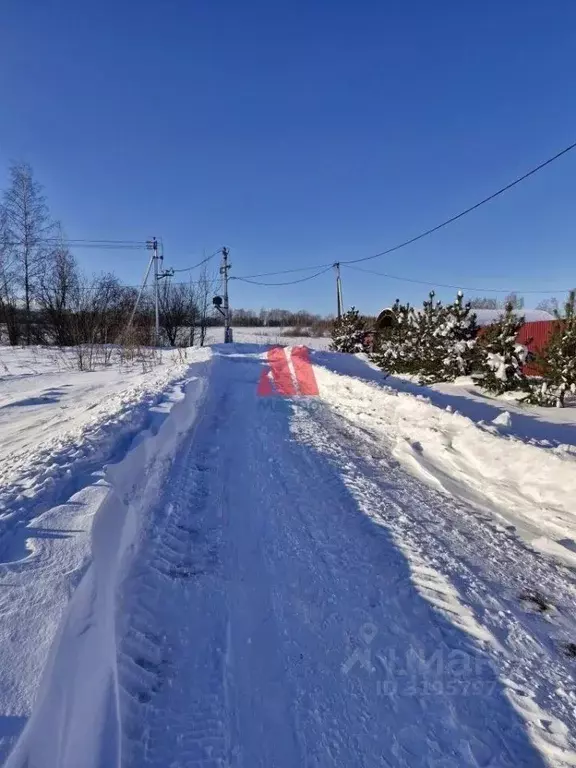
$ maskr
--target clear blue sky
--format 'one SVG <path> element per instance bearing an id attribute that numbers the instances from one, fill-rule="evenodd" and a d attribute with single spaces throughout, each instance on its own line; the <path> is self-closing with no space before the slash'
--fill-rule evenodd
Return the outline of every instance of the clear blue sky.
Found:
<path id="1" fill-rule="evenodd" d="M 9 160 L 29 160 L 47 193 L 53 214 L 62 220 L 70 237 L 143 239 L 162 235 L 169 265 L 184 267 L 224 243 L 231 247 L 232 272 L 239 275 L 370 255 L 433 225 L 494 190 L 576 139 L 576 2 L 569 0 L 502 2 L 347 0 L 151 0 L 89 3 L 4 0 L 0 54 L 0 164 L 3 182 Z M 494 288 L 556 289 L 576 285 L 576 151 L 501 198 L 445 230 L 366 267 L 413 278 Z M 299 285 L 273 289 L 233 283 L 234 306 L 281 306 L 326 312 L 334 310 L 332 275 Z M 346 271 L 344 275 L 344 302 L 372 312 L 399 296 L 417 302 L 426 291 L 425 287 Z M 125 282 L 137 283 L 145 265 L 146 253 L 77 251 L 81 264 L 90 271 L 113 269 Z"/>

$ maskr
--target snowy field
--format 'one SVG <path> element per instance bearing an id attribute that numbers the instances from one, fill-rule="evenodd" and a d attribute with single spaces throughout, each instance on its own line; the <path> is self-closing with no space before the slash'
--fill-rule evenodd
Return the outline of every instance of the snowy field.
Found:
<path id="1" fill-rule="evenodd" d="M 468 383 L 427 388 L 382 374 L 361 358 L 327 352 L 328 339 L 290 338 L 274 329 L 235 329 L 235 345 L 163 353 L 160 365 L 118 365 L 90 373 L 75 372 L 70 362 L 41 350 L 0 350 L 0 759 L 9 768 L 122 768 L 183 766 L 318 767 L 383 766 L 451 768 L 576 765 L 576 462 L 576 422 L 573 409 L 547 411 L 483 397 Z M 267 369 L 266 344 L 309 345 L 319 397 L 259 397 L 258 385 Z"/>
<path id="2" fill-rule="evenodd" d="M 250 328 L 239 327 L 241 328 L 233 328 L 233 338 L 235 343 L 272 344 L 283 346 L 292 346 L 305 345 L 312 349 L 327 350 L 331 341 L 329 336 L 322 337 L 306 336 L 293 336 L 294 330 L 290 328 L 256 327 Z M 223 339 L 223 328 L 209 328 L 208 332 L 207 343 L 220 343 Z"/>

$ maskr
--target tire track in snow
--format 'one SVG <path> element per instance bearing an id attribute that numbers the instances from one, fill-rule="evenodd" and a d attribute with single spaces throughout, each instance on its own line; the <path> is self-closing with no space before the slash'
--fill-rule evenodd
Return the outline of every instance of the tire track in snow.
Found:
<path id="1" fill-rule="evenodd" d="M 221 557 L 222 518 L 210 516 L 208 476 L 217 470 L 215 459 L 216 448 L 202 443 L 204 434 L 218 431 L 218 408 L 214 408 L 189 439 L 177 462 L 167 497 L 154 512 L 150 521 L 151 533 L 126 589 L 136 599 L 124 607 L 133 617 L 122 645 L 119 664 L 125 713 L 123 763 L 129 766 L 153 765 L 168 766 L 176 757 L 182 765 L 212 766 L 228 764 L 229 745 L 225 690 L 225 658 L 220 651 L 226 644 L 226 611 L 222 583 L 223 577 Z M 209 636 L 211 642 L 189 652 L 199 625 Z M 171 744 L 166 738 L 167 732 L 175 735 Z M 175 596 L 178 616 L 173 615 Z M 195 440 L 200 439 L 201 447 L 196 449 Z"/>
<path id="2" fill-rule="evenodd" d="M 486 632 L 470 638 L 470 628 L 479 622 L 459 604 L 456 589 L 421 560 L 420 588 L 427 578 L 429 588 L 423 598 L 416 587 L 401 541 L 390 535 L 401 509 L 396 494 L 410 495 L 423 486 L 406 480 L 391 466 L 380 469 L 380 483 L 374 483 L 374 467 L 360 463 L 344 426 L 320 403 L 255 397 L 262 361 L 231 350 L 216 356 L 204 418 L 176 459 L 167 484 L 165 500 L 151 512 L 147 533 L 123 592 L 118 616 L 128 621 L 122 633 L 120 675 L 123 692 L 124 766 L 236 766 L 244 768 L 305 768 L 397 766 L 401 768 L 544 767 L 544 761 L 529 742 L 524 724 L 513 710 L 485 652 Z M 471 664 L 479 692 L 468 694 L 470 668 L 431 669 L 427 662 L 439 652 L 445 661 L 455 653 Z M 458 617 L 430 605 L 433 590 L 461 611 Z M 371 518 L 368 502 L 386 512 L 376 526 Z M 436 497 L 415 498 L 440 513 Z M 404 548 L 414 544 L 410 526 L 404 525 Z M 382 689 L 390 671 L 396 690 Z M 424 664 L 409 667 L 414 658 Z"/>
<path id="3" fill-rule="evenodd" d="M 316 404 L 311 404 L 296 414 L 294 433 L 334 461 L 366 514 L 386 526 L 411 562 L 414 582 L 430 602 L 465 624 L 467 630 L 492 644 L 499 673 L 506 682 L 509 697 L 530 725 L 533 739 L 545 753 L 558 760 L 554 765 L 576 765 L 576 744 L 569 734 L 576 731 L 572 662 L 563 654 L 562 644 L 574 636 L 575 582 L 570 570 L 547 560 L 508 532 L 493 526 L 488 518 L 474 509 L 430 488 L 405 471 L 370 430 L 351 421 L 342 412 L 335 414 Z M 556 609 L 553 617 L 531 614 L 519 603 L 519 594 L 533 583 L 555 602 Z M 489 635 L 482 637 L 484 627 Z"/>

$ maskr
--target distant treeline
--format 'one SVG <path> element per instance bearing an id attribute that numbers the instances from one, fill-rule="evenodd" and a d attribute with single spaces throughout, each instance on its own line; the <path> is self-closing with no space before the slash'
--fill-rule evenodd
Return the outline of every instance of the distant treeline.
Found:
<path id="1" fill-rule="evenodd" d="M 240 309 L 233 310 L 232 315 L 232 325 L 239 327 L 289 327 L 310 328 L 320 326 L 332 327 L 333 318 L 310 313 L 305 310 L 293 311 L 275 308 L 276 309 L 261 309 L 258 313 L 252 310 Z"/>
<path id="2" fill-rule="evenodd" d="M 69 246 L 61 224 L 52 218 L 43 190 L 28 164 L 15 164 L 10 169 L 10 181 L 0 200 L 0 343 L 14 345 L 41 344 L 63 346 L 94 345 L 151 345 L 155 343 L 155 310 L 151 287 L 140 295 L 137 288 L 122 285 L 114 274 L 87 275 L 80 268 Z M 211 303 L 220 281 L 205 268 L 188 283 L 163 279 L 159 285 L 160 343 L 175 346 L 185 346 L 204 343 L 208 326 L 222 325 L 222 318 Z M 279 309 L 254 311 L 239 309 L 233 311 L 233 324 L 237 326 L 295 327 L 320 336 L 330 329 L 332 321 L 305 311 L 296 312 Z"/>

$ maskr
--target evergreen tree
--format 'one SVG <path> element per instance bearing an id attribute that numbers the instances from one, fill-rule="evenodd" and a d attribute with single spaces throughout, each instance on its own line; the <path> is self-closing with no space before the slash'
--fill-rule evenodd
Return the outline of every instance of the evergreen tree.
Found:
<path id="1" fill-rule="evenodd" d="M 471 312 L 471 302 L 464 304 L 463 293 L 459 291 L 455 300 L 452 304 L 446 307 L 444 325 L 441 329 L 440 335 L 444 343 L 444 355 L 442 363 L 442 378 L 446 381 L 452 381 L 459 376 L 471 375 L 476 363 L 476 339 L 478 332 L 475 314 Z"/>
<path id="2" fill-rule="evenodd" d="M 416 328 L 414 311 L 409 304 L 401 304 L 398 298 L 391 308 L 390 323 L 385 327 L 378 330 L 371 359 L 381 368 L 389 373 L 407 373 L 414 369 L 414 353 L 416 348 L 414 342 Z"/>
<path id="3" fill-rule="evenodd" d="M 412 371 L 422 383 L 431 383 L 442 380 L 443 365 L 445 349 L 442 336 L 448 314 L 440 301 L 435 301 L 435 292 L 431 290 L 428 300 L 423 302 L 423 310 L 416 315 L 415 332 L 413 337 L 415 349 L 413 360 Z"/>
<path id="4" fill-rule="evenodd" d="M 572 290 L 565 304 L 563 318 L 556 310 L 556 320 L 552 334 L 548 343 L 543 351 L 537 358 L 537 362 L 543 374 L 543 380 L 534 387 L 530 398 L 531 402 L 542 405 L 564 407 L 566 394 L 570 392 L 576 395 L 576 291 Z"/>
<path id="5" fill-rule="evenodd" d="M 397 300 L 391 309 L 394 320 L 393 324 L 379 333 L 377 347 L 372 359 L 382 368 L 391 373 L 408 373 L 417 376 L 422 383 L 428 384 L 439 381 L 452 380 L 458 376 L 470 374 L 474 363 L 477 328 L 475 315 L 471 313 L 470 304 L 464 304 L 463 296 L 460 292 L 453 304 L 445 307 L 440 301 L 435 300 L 435 294 L 432 290 L 421 311 L 415 311 L 408 305 L 403 305 Z"/>
<path id="6" fill-rule="evenodd" d="M 353 307 L 341 316 L 334 324 L 331 335 L 332 340 L 329 350 L 348 353 L 355 353 L 365 351 L 365 339 L 367 330 L 364 319 L 360 317 L 358 310 Z"/>
<path id="7" fill-rule="evenodd" d="M 489 391 L 498 394 L 510 391 L 521 391 L 527 389 L 527 379 L 522 369 L 526 360 L 527 352 L 526 348 L 516 342 L 517 335 L 524 322 L 524 318 L 515 314 L 512 304 L 508 303 L 503 314 L 495 324 L 489 327 L 480 339 L 479 347 L 480 353 L 479 366 L 482 376 L 480 383 Z"/>

